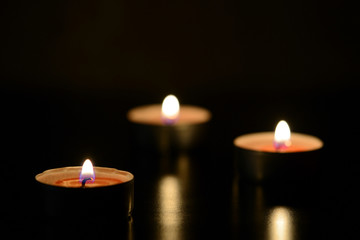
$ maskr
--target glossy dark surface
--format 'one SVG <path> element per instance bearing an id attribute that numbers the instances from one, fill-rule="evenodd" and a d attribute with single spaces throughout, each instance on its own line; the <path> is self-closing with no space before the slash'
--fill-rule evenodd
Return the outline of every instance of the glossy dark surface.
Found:
<path id="1" fill-rule="evenodd" d="M 40 239 L 50 239 L 92 237 L 127 239 L 198 239 L 204 237 L 211 239 L 334 239 L 352 237 L 357 231 L 359 210 L 358 203 L 359 199 L 356 172 L 359 170 L 345 167 L 331 156 L 335 151 L 325 151 L 322 157 L 329 162 L 323 166 L 316 179 L 301 179 L 297 182 L 286 182 L 255 184 L 241 180 L 233 167 L 233 155 L 230 146 L 225 148 L 216 141 L 211 141 L 208 146 L 189 153 L 165 153 L 161 154 L 137 149 L 133 146 L 129 149 L 132 154 L 126 157 L 127 161 L 121 165 L 135 175 L 135 206 L 133 216 L 127 224 L 114 215 L 84 217 L 74 214 L 59 218 L 49 217 L 43 210 L 41 195 L 41 190 L 33 183 L 32 172 L 27 174 L 29 182 L 25 183 L 28 189 L 19 189 L 14 185 L 9 185 L 9 196 L 15 198 L 7 202 L 8 209 L 3 209 L 8 220 L 6 229 L 22 237 L 25 233 Z M 80 209 L 83 201 L 89 201 L 93 199 L 73 199 Z M 118 163 L 112 159 L 108 165 L 120 168 L 121 159 Z M 16 179 L 13 183 L 21 184 Z M 24 174 L 26 170 L 19 170 Z"/>

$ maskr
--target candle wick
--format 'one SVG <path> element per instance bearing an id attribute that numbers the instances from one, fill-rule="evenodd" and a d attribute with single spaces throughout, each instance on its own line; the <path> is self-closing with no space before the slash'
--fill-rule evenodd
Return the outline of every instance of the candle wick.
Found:
<path id="1" fill-rule="evenodd" d="M 289 141 L 282 142 L 278 142 L 274 141 L 274 144 L 273 144 L 276 151 L 277 152 L 284 152 L 291 144 L 291 142 Z"/>
<path id="2" fill-rule="evenodd" d="M 84 178 L 82 181 L 82 188 L 85 188 L 85 183 L 90 180 L 90 181 L 94 179 L 91 178 Z"/>

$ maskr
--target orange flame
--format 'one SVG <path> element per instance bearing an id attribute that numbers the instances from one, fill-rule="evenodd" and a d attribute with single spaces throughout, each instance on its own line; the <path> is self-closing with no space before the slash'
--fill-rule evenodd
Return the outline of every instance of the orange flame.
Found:
<path id="1" fill-rule="evenodd" d="M 88 179 L 87 182 L 94 182 L 95 180 L 95 176 L 93 167 L 92 162 L 88 159 L 86 159 L 83 164 L 79 179 L 80 181 L 81 182 L 86 179 Z"/>

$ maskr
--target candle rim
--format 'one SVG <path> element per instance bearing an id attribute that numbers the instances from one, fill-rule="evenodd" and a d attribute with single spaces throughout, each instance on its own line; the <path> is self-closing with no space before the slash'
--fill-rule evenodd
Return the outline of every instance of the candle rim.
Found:
<path id="1" fill-rule="evenodd" d="M 71 187 L 67 187 L 56 185 L 55 182 L 60 179 L 55 179 L 49 180 L 49 174 L 54 174 L 62 172 L 63 173 L 67 173 L 67 174 L 71 173 L 74 174 L 68 177 L 73 177 L 78 178 L 80 174 L 82 167 L 83 166 L 69 166 L 67 167 L 54 168 L 46 170 L 40 173 L 35 176 L 36 181 L 40 183 L 55 187 L 64 188 L 73 188 Z M 112 173 L 115 175 L 123 176 L 125 178 L 114 178 L 122 181 L 121 183 L 108 185 L 106 186 L 101 186 L 91 187 L 94 188 L 98 188 L 109 187 L 128 183 L 129 182 L 133 181 L 134 177 L 135 176 L 131 173 L 123 170 L 119 170 L 115 168 L 101 167 L 95 166 L 94 169 L 95 174 L 99 175 L 100 179 L 102 176 L 102 174 L 106 173 L 103 171 L 108 171 L 107 174 Z"/>
<path id="2" fill-rule="evenodd" d="M 287 154 L 305 152 L 315 151 L 321 149 L 324 145 L 323 141 L 319 138 L 315 136 L 307 134 L 295 132 L 291 132 L 291 138 L 292 144 L 296 145 L 300 139 L 302 140 L 306 139 L 306 140 L 311 142 L 311 144 L 305 144 L 304 150 L 301 150 L 293 152 L 278 152 L 266 151 L 259 148 L 258 145 L 254 147 L 253 144 L 255 138 L 261 136 L 267 138 L 261 141 L 261 144 L 267 143 L 272 145 L 273 141 L 274 132 L 269 131 L 267 132 L 263 132 L 249 133 L 239 136 L 234 139 L 233 143 L 236 147 L 244 149 L 258 152 L 271 153 L 276 153 Z"/>
<path id="3" fill-rule="evenodd" d="M 127 113 L 127 119 L 132 122 L 138 124 L 158 126 L 168 126 L 163 124 L 161 117 L 161 110 L 162 104 L 149 104 L 137 106 L 131 109 Z M 178 121 L 173 125 L 179 125 L 184 126 L 188 125 L 201 124 L 207 123 L 211 119 L 212 115 L 210 111 L 206 108 L 194 105 L 185 104 L 181 104 L 179 112 Z M 182 117 L 182 113 L 188 110 L 195 110 L 200 111 L 202 115 L 200 119 L 196 119 L 192 121 L 188 122 L 189 121 L 183 121 Z M 153 120 L 150 121 L 142 116 L 138 111 L 154 111 L 154 109 L 158 110 L 159 114 L 155 116 Z"/>

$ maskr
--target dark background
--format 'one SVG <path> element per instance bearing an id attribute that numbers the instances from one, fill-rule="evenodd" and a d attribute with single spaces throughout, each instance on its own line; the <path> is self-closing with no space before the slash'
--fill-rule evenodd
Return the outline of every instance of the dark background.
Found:
<path id="1" fill-rule="evenodd" d="M 279 120 L 286 119 L 293 131 L 316 135 L 324 141 L 324 161 L 318 189 L 304 195 L 316 193 L 314 209 L 322 209 L 314 218 L 310 211 L 300 211 L 301 215 L 311 216 L 303 219 L 309 236 L 332 237 L 357 235 L 357 195 L 359 167 L 358 148 L 359 123 L 358 102 L 358 41 L 356 37 L 359 27 L 357 8 L 343 1 L 233 1 L 191 1 L 6 1 L 1 3 L 1 65 L 0 69 L 1 131 L 1 167 L 4 204 L 0 214 L 8 220 L 10 232 L 25 232 L 37 236 L 42 235 L 42 230 L 30 224 L 32 217 L 42 215 L 38 191 L 34 179 L 35 174 L 50 168 L 81 164 L 85 157 L 91 157 L 97 165 L 113 167 L 132 171 L 137 178 L 136 195 L 149 201 L 136 201 L 138 209 L 134 214 L 135 236 L 154 238 L 167 231 L 156 222 L 156 213 L 144 209 L 157 207 L 154 195 L 146 186 L 157 186 L 157 181 L 150 181 L 145 170 L 150 164 L 137 161 L 133 153 L 136 149 L 129 140 L 131 135 L 125 113 L 131 108 L 143 104 L 160 103 L 167 94 L 174 93 L 182 103 L 198 105 L 208 108 L 213 113 L 208 146 L 190 158 L 194 184 L 205 185 L 205 191 L 196 191 L 182 201 L 192 206 L 183 211 L 191 223 L 182 225 L 180 239 L 205 235 L 237 237 L 242 236 L 242 227 L 247 226 L 232 215 L 235 206 L 232 185 L 234 177 L 231 172 L 233 148 L 232 142 L 235 137 L 244 133 L 273 130 Z M 212 189 L 212 175 L 204 172 L 203 168 L 209 171 L 222 170 L 223 181 L 214 185 L 219 192 L 212 202 L 208 197 Z M 213 216 L 205 209 L 200 207 L 203 200 L 209 202 L 209 209 L 216 209 Z M 221 206 L 217 208 L 222 193 L 226 195 Z M 300 200 L 296 203 L 302 207 L 310 202 Z M 155 171 L 155 180 L 164 173 Z M 250 233 L 245 238 L 259 237 Z M 250 198 L 245 190 L 244 199 Z M 214 235 L 208 229 L 216 229 Z"/>

